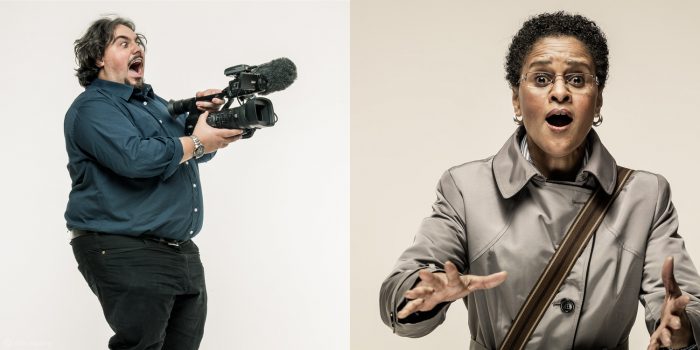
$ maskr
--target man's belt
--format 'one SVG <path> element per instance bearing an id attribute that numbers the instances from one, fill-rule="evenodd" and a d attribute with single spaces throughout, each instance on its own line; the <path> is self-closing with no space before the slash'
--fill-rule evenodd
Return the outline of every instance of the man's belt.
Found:
<path id="1" fill-rule="evenodd" d="M 169 239 L 161 237 L 149 235 L 142 235 L 138 236 L 124 236 L 127 237 L 147 239 L 153 241 L 171 246 L 177 247 L 189 241 L 187 240 L 177 240 Z M 103 233 L 98 232 L 81 230 L 77 229 L 68 230 L 72 239 L 78 238 L 78 237 L 98 235 Z"/>

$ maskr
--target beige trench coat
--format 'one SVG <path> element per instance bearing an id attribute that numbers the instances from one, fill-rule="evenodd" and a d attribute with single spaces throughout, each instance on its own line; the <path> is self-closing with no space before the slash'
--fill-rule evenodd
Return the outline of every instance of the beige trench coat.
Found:
<path id="1" fill-rule="evenodd" d="M 590 159 L 573 183 L 548 181 L 522 155 L 518 144 L 525 132 L 521 127 L 494 157 L 450 168 L 440 179 L 432 215 L 423 221 L 412 245 L 402 254 L 392 272 L 382 285 L 380 293 L 380 311 L 383 321 L 401 336 L 419 337 L 427 334 L 444 321 L 448 305 L 437 306 L 434 312 L 418 313 L 399 323 L 395 314 L 405 301 L 402 294 L 416 284 L 420 268 L 441 271 L 444 261 L 452 261 L 462 274 L 486 275 L 503 270 L 509 272 L 506 281 L 494 289 L 474 292 L 463 300 L 467 306 L 472 349 L 496 349 L 502 341 L 520 307 L 576 215 L 597 185 L 609 193 L 614 189 L 617 164 L 592 130 L 588 137 Z M 675 275 L 681 289 L 692 298 L 687 310 L 696 340 L 700 341 L 700 278 L 677 231 L 678 221 L 670 196 L 669 184 L 662 176 L 642 171 L 636 171 L 610 209 L 603 222 L 554 298 L 555 304 L 545 313 L 526 349 L 627 349 L 627 338 L 635 320 L 638 299 L 645 306 L 647 327 L 651 332 L 659 315 L 665 293 L 660 271 L 665 256 L 675 256 Z M 570 307 L 565 311 L 561 303 L 567 299 Z"/>

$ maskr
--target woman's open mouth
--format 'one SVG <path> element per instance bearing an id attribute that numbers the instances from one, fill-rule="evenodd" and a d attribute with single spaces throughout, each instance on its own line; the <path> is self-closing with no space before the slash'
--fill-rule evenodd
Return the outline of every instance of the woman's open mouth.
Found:
<path id="1" fill-rule="evenodd" d="M 551 125 L 558 127 L 562 127 L 567 125 L 571 123 L 573 120 L 570 116 L 566 115 L 561 115 L 557 114 L 546 118 L 546 122 Z"/>
<path id="2" fill-rule="evenodd" d="M 573 118 L 571 117 L 571 113 L 565 109 L 553 109 L 546 116 L 545 120 L 549 127 L 549 129 L 555 132 L 561 132 L 567 129 L 569 125 L 573 122 Z"/>

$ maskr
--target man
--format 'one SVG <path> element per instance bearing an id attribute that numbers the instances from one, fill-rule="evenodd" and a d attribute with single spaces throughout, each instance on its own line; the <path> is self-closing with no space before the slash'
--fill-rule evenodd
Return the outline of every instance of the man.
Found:
<path id="1" fill-rule="evenodd" d="M 101 303 L 106 320 L 115 333 L 109 342 L 109 349 L 197 349 L 202 338 L 206 314 L 206 288 L 198 248 L 191 240 L 201 230 L 203 210 L 198 164 L 210 160 L 217 150 L 240 138 L 241 130 L 214 129 L 205 123 L 209 111 L 217 110 L 224 101 L 198 102 L 198 107 L 203 110 L 192 136 L 184 136 L 184 114 L 174 119 L 169 116 L 165 100 L 156 95 L 152 87 L 144 82 L 145 60 L 145 39 L 130 20 L 118 18 L 100 18 L 90 26 L 84 36 L 75 41 L 75 52 L 79 67 L 76 74 L 85 91 L 76 98 L 66 114 L 64 128 L 72 187 L 65 215 L 78 268 Z M 221 92 L 211 89 L 196 93 L 200 96 Z"/>

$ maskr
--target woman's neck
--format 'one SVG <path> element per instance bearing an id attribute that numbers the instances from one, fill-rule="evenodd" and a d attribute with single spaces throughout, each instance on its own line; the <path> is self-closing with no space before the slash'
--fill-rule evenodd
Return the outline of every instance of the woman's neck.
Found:
<path id="1" fill-rule="evenodd" d="M 585 142 L 570 154 L 562 157 L 552 157 L 539 148 L 535 143 L 528 139 L 527 146 L 534 165 L 544 177 L 551 180 L 574 181 L 582 164 L 585 153 Z"/>

